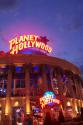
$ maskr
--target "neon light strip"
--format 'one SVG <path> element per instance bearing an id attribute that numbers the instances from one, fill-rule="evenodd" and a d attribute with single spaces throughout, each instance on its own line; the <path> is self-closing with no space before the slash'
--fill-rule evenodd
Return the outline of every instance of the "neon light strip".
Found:
<path id="1" fill-rule="evenodd" d="M 46 107 L 44 106 L 50 103 L 55 103 L 60 104 L 60 101 L 57 99 L 53 99 L 52 96 L 47 96 L 40 98 L 40 103 L 42 108 Z"/>
<path id="2" fill-rule="evenodd" d="M 39 37 L 34 35 L 22 35 L 24 36 L 17 37 L 13 39 L 10 41 L 9 40 L 10 46 L 10 54 L 16 54 L 20 51 L 27 48 L 38 48 L 47 52 L 50 53 L 52 52 L 52 48 L 43 42 L 42 41 L 38 41 Z"/>

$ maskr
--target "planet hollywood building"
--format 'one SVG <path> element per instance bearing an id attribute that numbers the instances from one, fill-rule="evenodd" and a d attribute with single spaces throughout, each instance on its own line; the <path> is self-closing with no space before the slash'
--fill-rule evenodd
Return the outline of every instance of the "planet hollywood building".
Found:
<path id="1" fill-rule="evenodd" d="M 16 37 L 9 42 L 10 46 L 10 54 L 1 54 L 0 57 L 0 116 L 2 119 L 5 115 L 10 116 L 12 116 L 13 112 L 13 108 L 20 107 L 22 107 L 25 114 L 29 114 L 31 113 L 34 106 L 36 107 L 40 107 L 42 110 L 42 104 L 41 100 L 43 96 L 46 91 L 52 91 L 56 96 L 60 103 L 60 106 L 64 112 L 64 115 L 66 115 L 66 112 L 71 110 L 72 112 L 72 117 L 75 117 L 80 110 L 81 107 L 83 107 L 83 97 L 81 81 L 79 68 L 71 63 L 65 60 L 54 57 L 51 57 L 46 54 L 52 52 L 52 48 L 47 44 L 48 40 L 44 37 L 40 37 L 33 35 L 22 35 L 24 36 Z M 43 108 L 45 108 L 46 102 Z M 54 106 L 56 107 L 56 103 Z"/>

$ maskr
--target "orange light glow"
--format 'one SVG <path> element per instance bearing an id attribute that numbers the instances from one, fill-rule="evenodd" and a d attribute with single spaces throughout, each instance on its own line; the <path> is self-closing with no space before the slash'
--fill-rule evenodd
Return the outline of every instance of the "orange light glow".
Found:
<path id="1" fill-rule="evenodd" d="M 71 106 L 71 104 L 68 100 L 67 105 L 67 106 Z"/>
<path id="2" fill-rule="evenodd" d="M 2 107 L 1 103 L 0 106 L 1 107 Z"/>
<path id="3" fill-rule="evenodd" d="M 5 115 L 8 115 L 10 111 L 9 104 L 8 100 L 7 99 L 5 110 Z"/>
<path id="4" fill-rule="evenodd" d="M 38 41 L 38 38 L 40 37 L 33 35 L 22 35 L 24 36 L 21 35 L 20 37 L 16 37 L 10 41 L 9 40 L 10 46 L 10 54 L 16 54 L 20 51 L 26 48 L 37 48 L 49 53 L 53 52 L 52 51 L 52 48 L 43 42 L 42 41 Z"/>
<path id="5" fill-rule="evenodd" d="M 30 112 L 30 100 L 28 96 L 26 98 L 26 114 L 30 114 L 31 110 Z"/>
<path id="6" fill-rule="evenodd" d="M 14 108 L 15 107 L 19 106 L 19 102 L 17 100 L 14 104 Z"/>

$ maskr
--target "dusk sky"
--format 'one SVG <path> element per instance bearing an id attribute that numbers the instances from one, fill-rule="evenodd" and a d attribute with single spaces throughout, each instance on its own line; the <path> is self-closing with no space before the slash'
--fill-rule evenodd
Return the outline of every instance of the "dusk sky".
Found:
<path id="1" fill-rule="evenodd" d="M 24 34 L 35 34 L 41 36 L 48 36 L 46 37 L 50 40 L 49 45 L 51 45 L 53 47 L 53 51 L 51 55 L 52 56 L 54 56 L 65 59 L 79 66 L 83 67 L 82 64 L 83 66 L 83 0 L 0 0 L 0 50 L 9 51 L 9 43 L 8 41 L 13 38 L 17 35 Z"/>

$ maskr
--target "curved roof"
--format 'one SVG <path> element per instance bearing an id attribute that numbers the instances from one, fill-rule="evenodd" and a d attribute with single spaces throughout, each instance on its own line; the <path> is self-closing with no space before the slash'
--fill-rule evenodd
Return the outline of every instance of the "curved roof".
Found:
<path id="1" fill-rule="evenodd" d="M 54 66 L 58 66 L 64 69 L 65 70 L 69 70 L 73 72 L 74 73 L 79 75 L 80 73 L 80 71 L 78 67 L 71 63 L 65 60 L 54 57 L 52 57 L 44 55 L 39 55 L 31 54 L 33 55 L 22 54 L 18 54 L 16 55 L 8 55 L 0 56 L 0 66 L 14 64 L 20 65 L 25 63 L 28 64 L 30 63 L 35 64 L 46 64 Z"/>

